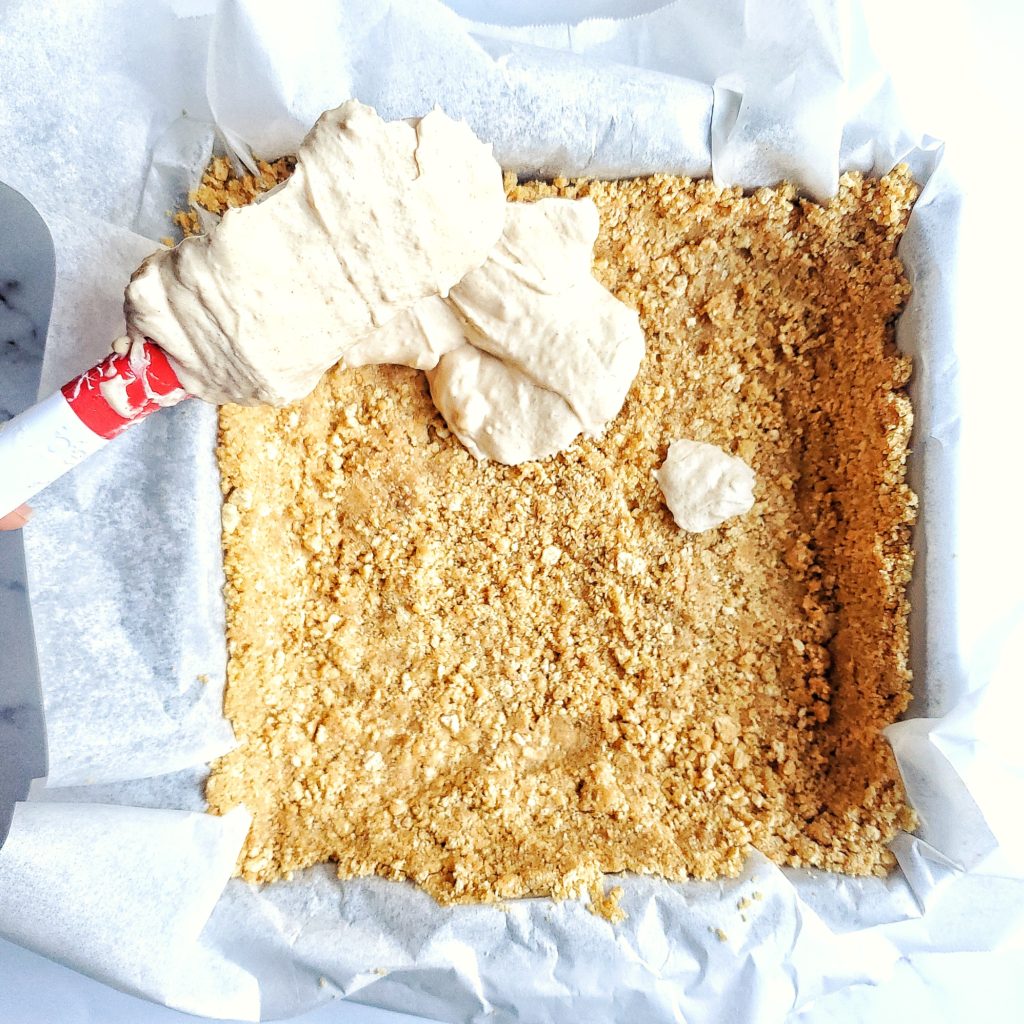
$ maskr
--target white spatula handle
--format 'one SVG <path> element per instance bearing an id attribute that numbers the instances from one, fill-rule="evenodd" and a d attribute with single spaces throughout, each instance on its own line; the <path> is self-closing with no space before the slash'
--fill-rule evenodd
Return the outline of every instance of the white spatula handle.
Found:
<path id="1" fill-rule="evenodd" d="M 36 494 L 70 469 L 105 445 L 108 439 L 94 432 L 75 414 L 62 392 L 57 393 L 24 411 L 0 427 L 0 516 L 12 510 Z"/>
<path id="2" fill-rule="evenodd" d="M 188 398 L 166 356 L 157 346 L 148 341 L 123 353 L 113 353 L 107 359 L 72 381 L 55 394 L 0 425 L 0 516 L 18 507 L 126 429 L 158 409 Z"/>

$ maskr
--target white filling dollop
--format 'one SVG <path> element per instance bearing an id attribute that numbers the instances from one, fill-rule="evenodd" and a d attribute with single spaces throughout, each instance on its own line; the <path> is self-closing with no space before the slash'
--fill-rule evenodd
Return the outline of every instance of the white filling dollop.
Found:
<path id="1" fill-rule="evenodd" d="M 428 371 L 432 398 L 453 431 L 475 456 L 512 464 L 553 455 L 581 435 L 598 436 L 620 409 L 644 354 L 644 339 L 637 315 L 600 285 L 590 273 L 600 218 L 591 200 L 546 199 L 532 204 L 506 204 L 499 165 L 469 129 L 436 110 L 417 122 L 383 122 L 372 109 L 353 101 L 323 115 L 304 140 L 293 176 L 254 206 L 229 210 L 213 231 L 152 255 L 134 275 L 124 302 L 132 347 L 149 337 L 168 352 L 187 391 L 211 402 L 285 405 L 306 395 L 330 366 L 399 363 Z M 112 392 L 107 398 L 116 408 L 122 397 Z"/>
<path id="2" fill-rule="evenodd" d="M 664 463 L 654 474 L 675 520 L 680 527 L 691 532 L 702 532 L 716 527 L 731 517 L 748 512 L 753 507 L 755 475 L 752 469 L 740 458 L 730 455 L 714 445 L 685 439 L 672 441 Z"/>
<path id="3" fill-rule="evenodd" d="M 433 400 L 454 433 L 475 456 L 510 464 L 544 458 L 568 447 L 579 434 L 598 436 L 620 409 L 644 354 L 644 338 L 636 313 L 609 293 L 591 275 L 593 248 L 599 228 L 599 216 L 591 200 L 552 199 L 508 205 L 504 233 L 486 262 L 451 289 L 448 298 L 426 298 L 348 351 L 343 358 L 348 366 L 390 361 L 427 369 Z"/>
<path id="4" fill-rule="evenodd" d="M 370 108 L 352 101 L 322 115 L 301 146 L 292 178 L 258 204 L 228 211 L 215 230 L 148 257 L 126 290 L 125 312 L 130 340 L 154 339 L 171 357 L 188 392 L 212 402 L 287 404 L 306 395 L 353 343 L 427 295 L 444 294 L 470 270 L 482 264 L 502 232 L 506 206 L 500 170 L 489 149 L 466 127 L 436 110 L 416 122 L 385 122 Z"/>

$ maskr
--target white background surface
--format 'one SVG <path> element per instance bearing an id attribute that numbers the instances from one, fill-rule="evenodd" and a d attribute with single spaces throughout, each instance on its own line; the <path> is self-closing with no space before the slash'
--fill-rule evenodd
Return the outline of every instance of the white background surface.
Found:
<path id="1" fill-rule="evenodd" d="M 1024 6 L 1017 0 L 975 0 L 969 5 L 948 0 L 864 0 L 875 46 L 885 67 L 902 67 L 895 82 L 912 124 L 948 141 L 952 163 L 967 191 L 965 274 L 969 275 L 974 301 L 960 328 L 992 356 L 965 368 L 962 383 L 965 393 L 986 395 L 987 419 L 963 424 L 967 451 L 985 454 L 963 466 L 965 523 L 974 524 L 960 557 L 964 588 L 971 595 L 999 592 L 1024 611 L 1024 550 L 1008 527 L 1024 496 L 1019 470 L 1019 406 L 1024 367 L 1024 334 L 1014 308 L 1023 288 L 1019 241 L 1024 235 L 1024 204 L 1010 192 L 1024 168 L 1024 148 L 1020 134 L 1021 98 L 1020 73 L 1024 40 Z M 877 988 L 855 987 L 833 995 L 793 1017 L 791 1024 L 819 1024 L 871 1020 L 884 1024 L 914 1017 L 936 1024 L 974 1020 L 1011 1021 L 1024 1019 L 1024 948 L 1017 952 L 998 954 L 936 954 L 901 963 L 890 982 Z M 0 940 L 0 1024 L 171 1024 L 195 1019 L 122 995 Z M 306 1024 L 384 1024 L 415 1019 L 349 1004 L 333 1004 L 296 1019 Z M 535 2 L 487 4 L 450 0 L 452 6 L 467 14 L 501 21 L 501 10 L 550 11 L 552 6 Z M 990 668 L 1019 676 L 1018 665 L 1024 664 L 1024 639 L 1019 616 L 1003 626 L 1015 641 L 1004 664 Z M 970 159 L 981 139 L 1005 139 L 1001 166 L 979 166 Z M 977 603 L 963 607 L 961 628 L 968 650 L 979 638 L 985 610 Z M 1005 806 L 984 807 L 991 820 L 1020 814 L 1019 797 L 1006 793 Z M 1006 729 L 1004 754 L 1019 759 L 1019 727 Z M 581 16 L 587 11 L 602 12 L 602 2 L 564 4 Z M 638 11 L 658 5 L 640 0 Z M 996 189 L 1006 196 L 997 204 Z"/>

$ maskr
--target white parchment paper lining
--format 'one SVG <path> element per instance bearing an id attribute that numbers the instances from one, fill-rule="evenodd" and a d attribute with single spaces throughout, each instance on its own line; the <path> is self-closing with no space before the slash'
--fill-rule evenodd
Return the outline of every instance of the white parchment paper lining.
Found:
<path id="1" fill-rule="evenodd" d="M 577 905 L 530 899 L 507 907 L 440 908 L 413 887 L 371 879 L 340 884 L 324 866 L 260 891 L 227 879 L 247 825 L 242 811 L 219 820 L 202 814 L 203 765 L 233 742 L 220 713 L 224 665 L 214 411 L 195 402 L 151 418 L 42 496 L 26 542 L 50 744 L 50 780 L 20 806 L 0 858 L 0 934 L 122 988 L 194 1013 L 253 1019 L 291 1014 L 339 992 L 386 1007 L 457 1021 L 774 1021 L 840 985 L 883 980 L 899 957 L 930 951 L 998 948 L 1024 921 L 1021 883 L 1004 872 L 997 843 L 966 786 L 984 718 L 1001 698 L 998 686 L 966 675 L 956 633 L 956 467 L 959 441 L 954 324 L 959 196 L 943 165 L 941 144 L 906 132 L 855 8 L 812 0 L 687 0 L 636 18 L 503 29 L 462 20 L 436 0 L 313 1 L 301 7 L 236 0 L 209 12 L 201 1 L 143 6 L 124 0 L 75 5 L 27 0 L 8 5 L 0 38 L 0 176 L 36 203 L 54 232 L 59 281 L 42 378 L 47 393 L 100 356 L 122 330 L 121 293 L 130 272 L 168 230 L 167 211 L 180 206 L 219 136 L 241 159 L 291 152 L 320 111 L 354 95 L 389 117 L 420 115 L 437 103 L 491 141 L 502 164 L 523 173 L 619 176 L 666 170 L 751 187 L 788 177 L 819 199 L 832 194 L 841 168 L 881 173 L 906 158 L 925 187 L 900 250 L 915 288 L 899 326 L 899 343 L 915 357 L 913 482 L 922 498 L 914 597 L 915 716 L 889 731 L 922 827 L 893 844 L 902 869 L 885 881 L 779 870 L 755 853 L 739 880 L 681 884 L 625 877 L 626 923 L 614 928 Z M 740 916 L 737 902 L 762 893 Z"/>

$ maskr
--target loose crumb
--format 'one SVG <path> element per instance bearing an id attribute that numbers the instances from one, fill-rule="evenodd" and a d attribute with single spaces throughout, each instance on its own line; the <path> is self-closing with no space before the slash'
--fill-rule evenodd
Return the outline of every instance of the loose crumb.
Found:
<path id="1" fill-rule="evenodd" d="M 214 813 L 245 803 L 255 817 L 237 868 L 246 880 L 268 882 L 319 861 L 335 860 L 339 875 L 411 879 L 444 903 L 597 892 L 606 872 L 634 871 L 678 879 L 736 875 L 752 845 L 780 864 L 881 876 L 895 863 L 885 843 L 913 821 L 892 753 L 880 733 L 907 707 L 909 536 L 916 500 L 904 481 L 911 412 L 905 389 L 912 366 L 893 346 L 893 323 L 909 292 L 895 249 L 917 193 L 905 166 L 878 180 L 844 174 L 837 197 L 825 207 L 799 198 L 789 184 L 752 193 L 669 176 L 614 182 L 505 183 L 511 200 L 590 195 L 602 215 L 594 274 L 640 314 L 649 349 L 624 408 L 601 440 L 582 440 L 552 460 L 512 467 L 474 461 L 435 414 L 422 374 L 397 366 L 328 373 L 311 397 L 287 409 L 224 407 L 220 421 L 229 666 L 225 706 L 240 746 L 215 764 L 206 793 Z M 672 522 L 652 474 L 677 436 L 718 444 L 753 465 L 758 480 L 753 511 L 703 535 L 687 535 Z M 214 213 L 245 202 L 288 175 L 289 161 L 260 165 L 260 176 L 236 178 L 216 160 L 194 199 Z"/>
<path id="2" fill-rule="evenodd" d="M 589 898 L 588 909 L 597 916 L 602 917 L 614 925 L 627 919 L 627 914 L 621 907 L 619 902 L 623 894 L 623 889 L 618 885 L 605 892 L 601 881 L 596 880 L 589 886 Z"/>

